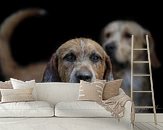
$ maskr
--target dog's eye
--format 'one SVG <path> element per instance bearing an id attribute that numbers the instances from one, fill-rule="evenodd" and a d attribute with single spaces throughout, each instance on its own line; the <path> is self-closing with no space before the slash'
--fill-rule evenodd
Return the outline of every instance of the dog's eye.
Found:
<path id="1" fill-rule="evenodd" d="M 72 53 L 69 54 L 66 55 L 66 57 L 65 55 L 63 59 L 70 62 L 74 62 L 76 60 L 76 56 Z"/>
<path id="2" fill-rule="evenodd" d="M 132 37 L 130 36 L 133 35 L 127 32 L 125 32 L 124 35 L 124 37 L 128 39 Z"/>
<path id="3" fill-rule="evenodd" d="M 105 34 L 106 38 L 109 38 L 111 36 L 111 32 L 110 34 L 109 32 Z"/>
<path id="4" fill-rule="evenodd" d="M 90 57 L 90 60 L 93 62 L 97 62 L 101 60 L 101 57 L 98 55 L 93 53 Z"/>

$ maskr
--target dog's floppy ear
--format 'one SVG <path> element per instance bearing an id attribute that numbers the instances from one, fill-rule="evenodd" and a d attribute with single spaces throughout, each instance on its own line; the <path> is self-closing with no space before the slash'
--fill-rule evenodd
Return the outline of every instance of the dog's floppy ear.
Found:
<path id="1" fill-rule="evenodd" d="M 104 42 L 104 28 L 101 32 L 100 36 L 100 40 L 101 42 L 99 43 L 103 46 L 102 42 L 103 44 Z"/>
<path id="2" fill-rule="evenodd" d="M 161 66 L 161 64 L 157 57 L 155 50 L 155 43 L 153 38 L 152 37 L 151 33 L 150 32 L 146 30 L 145 32 L 145 36 L 148 35 L 149 39 L 150 55 L 151 59 L 151 63 L 152 67 L 157 68 Z M 145 39 L 146 40 L 146 36 Z M 145 42 L 146 45 L 146 41 Z"/>
<path id="3" fill-rule="evenodd" d="M 112 64 L 109 56 L 106 56 L 106 61 L 105 62 L 106 66 L 104 75 L 104 79 L 109 80 L 107 81 L 114 80 L 112 70 Z"/>
<path id="4" fill-rule="evenodd" d="M 44 72 L 42 82 L 60 82 L 61 80 L 59 76 L 58 69 L 58 60 L 56 54 L 53 54 L 49 62 L 48 63 Z"/>

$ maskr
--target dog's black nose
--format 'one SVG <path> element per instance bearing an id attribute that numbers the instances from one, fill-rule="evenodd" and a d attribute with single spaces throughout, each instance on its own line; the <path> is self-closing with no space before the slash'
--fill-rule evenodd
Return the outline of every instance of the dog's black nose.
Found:
<path id="1" fill-rule="evenodd" d="M 91 81 L 92 77 L 92 73 L 90 71 L 86 71 L 82 70 L 84 71 L 80 70 L 82 71 L 77 71 L 76 74 L 76 78 L 78 81 L 79 82 L 81 80 L 87 81 Z"/>
<path id="2" fill-rule="evenodd" d="M 115 42 L 110 42 L 112 43 L 108 43 L 105 47 L 106 50 L 111 51 L 115 50 L 116 49 Z"/>
<path id="3" fill-rule="evenodd" d="M 112 55 L 114 54 L 116 47 L 115 42 L 110 42 L 112 43 L 108 43 L 105 47 L 105 51 L 106 49 L 107 54 Z"/>

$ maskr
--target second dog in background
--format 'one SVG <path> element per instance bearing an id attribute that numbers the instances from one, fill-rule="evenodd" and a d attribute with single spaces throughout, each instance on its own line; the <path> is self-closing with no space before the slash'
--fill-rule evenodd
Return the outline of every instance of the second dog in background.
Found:
<path id="1" fill-rule="evenodd" d="M 131 62 L 131 35 L 134 35 L 134 48 L 143 48 L 146 46 L 145 35 L 148 34 L 150 38 L 150 43 L 151 61 L 152 67 L 157 68 L 161 65 L 156 55 L 154 47 L 155 44 L 151 36 L 150 32 L 137 23 L 132 21 L 113 21 L 104 27 L 104 28 L 101 35 L 102 36 L 102 40 L 101 42 L 103 47 L 107 53 L 110 57 L 113 65 L 113 75 L 115 79 L 122 78 L 123 80 L 124 78 L 122 87 L 129 96 L 130 96 L 130 81 L 131 83 L 130 74 L 131 70 L 130 66 Z M 134 86 L 133 86 L 135 90 L 149 90 L 149 83 L 147 79 L 143 78 L 139 77 L 141 78 L 134 79 Z M 135 104 L 142 104 L 147 105 L 151 101 L 147 101 L 151 98 L 144 98 L 145 94 L 140 94 L 139 96 L 135 96 Z M 146 58 L 145 54 L 147 54 L 147 52 L 143 51 L 139 51 L 138 53 L 134 52 L 134 60 L 145 60 Z M 134 63 L 134 70 L 135 74 L 136 72 L 140 73 L 142 72 L 146 73 L 148 68 L 144 65 L 135 65 Z"/>

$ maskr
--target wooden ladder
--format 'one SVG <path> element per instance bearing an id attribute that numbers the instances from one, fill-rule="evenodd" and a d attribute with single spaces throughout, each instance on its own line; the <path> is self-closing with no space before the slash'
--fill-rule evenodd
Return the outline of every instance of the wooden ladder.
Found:
<path id="1" fill-rule="evenodd" d="M 147 34 L 146 37 L 147 48 L 134 48 L 134 35 L 132 35 L 131 44 L 131 98 L 133 102 L 133 93 L 151 93 L 152 95 L 152 106 L 135 106 L 135 108 L 143 109 L 146 108 L 153 108 L 154 116 L 154 121 L 156 125 L 157 123 L 156 111 L 155 100 L 154 96 L 153 81 L 152 77 L 151 62 L 150 55 L 149 42 L 149 38 Z M 151 91 L 137 91 L 133 90 L 133 77 L 135 77 L 136 76 L 140 76 L 139 77 L 143 76 L 147 76 L 151 79 L 150 80 Z M 133 72 L 133 68 L 134 64 L 144 64 L 142 63 L 147 63 L 149 66 L 149 74 L 134 74 Z M 140 51 L 143 50 L 147 51 L 148 56 L 148 60 L 146 61 L 134 61 L 133 57 L 134 53 L 134 51 Z"/>

